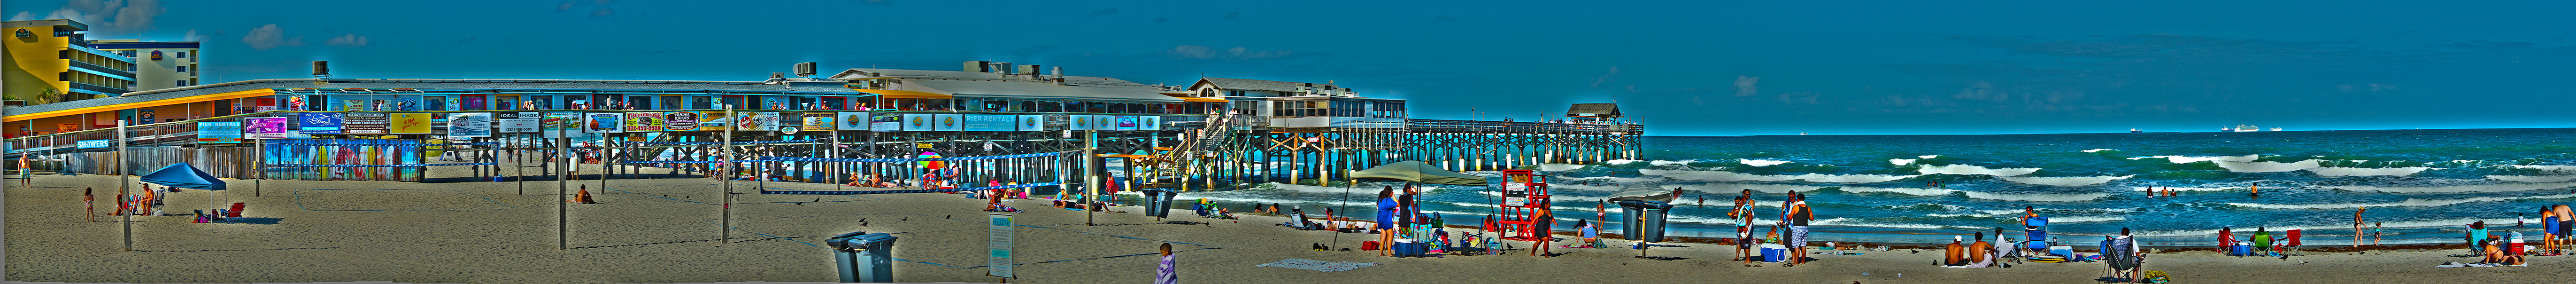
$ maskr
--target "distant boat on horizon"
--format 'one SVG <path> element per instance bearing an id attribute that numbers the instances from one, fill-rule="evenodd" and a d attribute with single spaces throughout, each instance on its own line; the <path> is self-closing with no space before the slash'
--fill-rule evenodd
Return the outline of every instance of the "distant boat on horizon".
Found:
<path id="1" fill-rule="evenodd" d="M 2251 125 L 2239 125 L 2232 128 L 2222 128 L 2222 132 L 2255 132 L 2263 130 L 2260 127 Z"/>
<path id="2" fill-rule="evenodd" d="M 2128 131 L 2131 133 L 2140 133 L 2144 132 L 2140 129 L 2136 128 L 2132 128 Z"/>

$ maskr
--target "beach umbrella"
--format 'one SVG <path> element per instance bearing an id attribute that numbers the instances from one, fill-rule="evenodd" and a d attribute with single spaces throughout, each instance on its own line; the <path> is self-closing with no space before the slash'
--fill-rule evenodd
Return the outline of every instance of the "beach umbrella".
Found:
<path id="1" fill-rule="evenodd" d="M 170 165 L 141 177 L 140 181 L 174 187 L 210 190 L 222 190 L 226 188 L 224 182 L 209 174 L 195 168 L 187 163 L 182 162 Z"/>
<path id="2" fill-rule="evenodd" d="M 1486 185 L 1488 181 L 1484 177 L 1460 173 L 1437 168 L 1420 161 L 1401 161 L 1354 172 L 1350 176 L 1351 180 L 1372 178 L 1389 179 L 1420 183 L 1456 185 Z"/>

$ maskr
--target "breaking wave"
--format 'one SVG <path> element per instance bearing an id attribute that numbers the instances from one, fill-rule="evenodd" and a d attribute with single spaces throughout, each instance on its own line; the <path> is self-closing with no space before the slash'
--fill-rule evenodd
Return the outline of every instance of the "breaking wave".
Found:
<path id="1" fill-rule="evenodd" d="M 2576 187 L 2576 182 L 2546 182 L 2544 183 L 2513 183 L 2443 186 L 2423 187 L 2392 187 L 2370 186 L 2319 186 L 2323 188 L 2350 191 L 2364 191 L 2402 193 L 2455 193 L 2478 192 L 2506 192 L 2544 190 L 2562 189 L 2570 187 Z"/>
<path id="2" fill-rule="evenodd" d="M 1965 195 L 1970 198 L 1994 200 L 2042 202 L 2071 202 L 2092 200 L 2110 196 L 2106 193 L 2000 193 L 1965 191 Z"/>
<path id="3" fill-rule="evenodd" d="M 2254 208 L 2277 209 L 2345 209 L 2369 207 L 2396 207 L 2401 206 L 2424 207 L 2435 207 L 2477 202 L 2486 202 L 2529 199 L 2557 199 L 2576 198 L 2576 194 L 2556 194 L 2554 195 L 2545 195 L 2510 197 L 2479 197 L 2456 199 L 2426 199 L 2412 198 L 2397 202 L 2375 203 L 2346 203 L 2324 204 L 2276 204 L 2254 203 L 2224 203 L 2229 205 Z"/>
<path id="4" fill-rule="evenodd" d="M 1915 177 L 1914 175 L 1884 175 L 1864 174 L 1844 175 L 1824 174 L 1778 175 L 1769 175 L 1749 174 L 1724 171 L 1666 170 L 1652 169 L 1640 169 L 1639 174 L 1667 177 L 1673 179 L 1729 182 L 1750 181 L 1779 181 L 1802 180 L 1811 182 L 1834 183 L 1875 183 L 1892 181 Z"/>
<path id="5" fill-rule="evenodd" d="M 2417 167 L 2373 168 L 2322 167 L 2321 167 L 2305 169 L 2322 177 L 2367 176 L 2410 176 L 2428 170 L 2435 170 L 2440 168 Z"/>
<path id="6" fill-rule="evenodd" d="M 1999 179 L 2018 183 L 2038 185 L 2065 186 L 2071 187 L 2076 186 L 2087 186 L 2103 184 L 2111 181 L 2130 178 L 2136 175 L 2127 175 L 2125 176 L 2103 176 L 2081 177 L 2000 177 Z"/>
<path id="7" fill-rule="evenodd" d="M 1559 172 L 1579 170 L 1585 167 L 1584 165 L 1546 163 L 1548 164 L 1542 164 L 1537 168 L 1541 171 Z"/>
<path id="8" fill-rule="evenodd" d="M 2246 155 L 2242 156 L 2227 156 L 2205 157 L 2183 156 L 2156 156 L 2128 158 L 2134 160 L 2158 158 L 2168 159 L 2171 163 L 2182 164 L 2210 161 L 2241 162 L 2252 162 L 2260 158 L 2260 155 Z"/>
<path id="9" fill-rule="evenodd" d="M 2484 177 L 2487 179 L 2502 181 L 2539 183 L 2562 182 L 2576 180 L 2576 175 L 2544 176 L 2525 176 L 2503 175 L 2492 175 Z"/>
<path id="10" fill-rule="evenodd" d="M 2042 169 L 2038 168 L 1989 168 L 1971 165 L 1925 165 L 1917 170 L 1923 174 L 1983 175 L 2002 177 L 2026 175 Z"/>
<path id="11" fill-rule="evenodd" d="M 1790 161 L 1766 160 L 1762 159 L 1738 159 L 1739 163 L 1755 167 L 1767 167 L 1767 166 L 1791 163 Z"/>

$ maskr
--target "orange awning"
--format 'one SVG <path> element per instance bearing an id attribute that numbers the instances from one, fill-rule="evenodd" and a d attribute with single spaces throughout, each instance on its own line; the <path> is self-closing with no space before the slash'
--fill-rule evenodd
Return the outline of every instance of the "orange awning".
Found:
<path id="1" fill-rule="evenodd" d="M 1188 97 L 1178 97 L 1186 102 L 1226 102 L 1229 100 L 1214 98 Z"/>
<path id="2" fill-rule="evenodd" d="M 878 94 L 885 98 L 925 99 L 948 99 L 953 97 L 951 95 L 914 91 L 894 90 L 859 89 L 853 89 L 855 91 Z"/>

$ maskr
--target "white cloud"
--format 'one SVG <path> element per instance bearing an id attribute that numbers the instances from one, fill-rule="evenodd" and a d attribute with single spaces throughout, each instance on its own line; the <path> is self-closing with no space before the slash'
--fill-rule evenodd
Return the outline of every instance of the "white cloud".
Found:
<path id="1" fill-rule="evenodd" d="M 138 33 L 150 30 L 156 17 L 167 11 L 158 0 L 72 0 L 63 7 L 47 14 L 41 18 L 37 18 L 30 12 L 22 12 L 12 20 L 61 19 L 69 19 L 91 25 L 91 33 L 105 35 L 125 35 Z"/>
<path id="2" fill-rule="evenodd" d="M 196 41 L 201 42 L 206 41 L 211 38 L 206 36 L 199 34 L 196 30 L 192 29 L 183 34 L 183 41 Z"/>
<path id="3" fill-rule="evenodd" d="M 266 50 L 281 46 L 303 46 L 302 37 L 287 37 L 283 34 L 282 29 L 275 24 L 270 24 L 251 30 L 247 35 L 242 38 L 243 43 L 255 49 L 262 50 Z"/>
<path id="4" fill-rule="evenodd" d="M 154 18 L 166 12 L 166 8 L 162 7 L 159 0 L 131 0 L 128 5 L 116 10 L 113 25 L 120 30 L 128 32 L 142 32 L 150 29 L 154 22 Z"/>
<path id="5" fill-rule="evenodd" d="M 342 36 L 333 38 L 325 42 L 328 45 L 354 47 L 362 47 L 367 46 L 369 41 L 368 37 L 351 34 L 346 34 Z"/>
<path id="6" fill-rule="evenodd" d="M 1203 46 L 1182 45 L 1163 52 L 1168 56 L 1181 59 L 1210 59 L 1215 57 L 1215 54 L 1211 48 Z"/>
<path id="7" fill-rule="evenodd" d="M 1991 83 L 1984 81 L 1978 81 L 1969 85 L 1958 93 L 1953 95 L 1953 98 L 1959 99 L 1976 100 L 1986 100 L 1994 87 Z"/>
<path id="8" fill-rule="evenodd" d="M 1736 93 L 1735 97 L 1748 97 L 1758 95 L 1758 89 L 1757 85 L 1761 77 L 1755 77 L 1739 75 L 1734 84 Z"/>
<path id="9" fill-rule="evenodd" d="M 37 20 L 31 11 L 22 11 L 9 19 L 9 21 L 20 21 Z"/>

